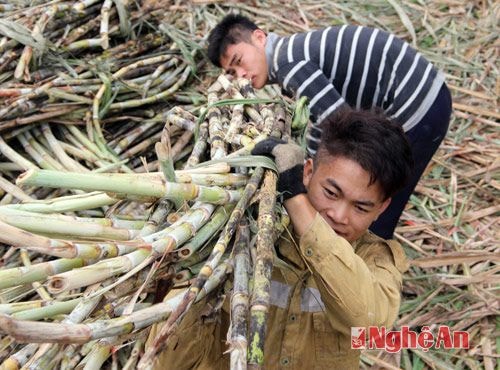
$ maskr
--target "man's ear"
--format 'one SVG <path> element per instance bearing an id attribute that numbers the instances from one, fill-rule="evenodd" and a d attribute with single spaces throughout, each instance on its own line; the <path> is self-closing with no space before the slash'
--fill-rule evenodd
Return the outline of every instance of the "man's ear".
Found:
<path id="1" fill-rule="evenodd" d="M 389 196 L 382 204 L 382 205 L 379 210 L 377 217 L 385 211 L 391 202 L 392 198 L 390 197 Z"/>
<path id="2" fill-rule="evenodd" d="M 263 30 L 259 29 L 255 29 L 252 33 L 252 41 L 254 44 L 255 45 L 261 47 L 265 47 L 267 39 L 267 35 L 266 34 Z"/>
<path id="3" fill-rule="evenodd" d="M 310 158 L 306 160 L 306 161 L 304 164 L 303 179 L 303 183 L 306 188 L 306 190 L 308 186 L 312 177 L 314 170 L 313 160 Z"/>

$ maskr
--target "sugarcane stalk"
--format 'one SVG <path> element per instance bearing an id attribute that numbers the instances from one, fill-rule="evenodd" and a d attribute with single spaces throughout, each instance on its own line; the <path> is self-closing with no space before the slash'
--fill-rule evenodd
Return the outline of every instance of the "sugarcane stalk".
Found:
<path id="1" fill-rule="evenodd" d="M 16 312 L 11 315 L 11 317 L 21 320 L 40 320 L 53 317 L 57 315 L 64 314 L 68 313 L 75 309 L 82 298 L 75 298 L 75 299 L 64 301 L 52 301 L 48 302 L 43 306 Z"/>
<path id="2" fill-rule="evenodd" d="M 27 133 L 23 133 L 18 136 L 18 138 L 24 149 L 34 160 L 40 168 L 51 170 L 59 170 L 59 171 L 63 170 L 63 167 L 49 156 L 42 154 L 38 151 L 31 145 L 33 142 L 29 142 L 27 137 Z"/>
<path id="3" fill-rule="evenodd" d="M 35 343 L 30 343 L 25 346 L 20 350 L 10 356 L 0 365 L 0 369 L 5 370 L 17 370 L 21 368 L 36 351 L 39 345 Z"/>
<path id="4" fill-rule="evenodd" d="M 96 3 L 100 1 L 101 0 L 81 0 L 72 5 L 72 10 L 75 12 L 80 13 L 78 12 L 83 12 L 85 8 L 87 8 Z"/>
<path id="5" fill-rule="evenodd" d="M 33 199 L 32 197 L 27 194 L 18 187 L 13 184 L 9 181 L 5 180 L 1 175 L 0 177 L 0 189 L 3 189 L 5 192 L 10 194 L 16 198 L 22 201 L 32 201 Z"/>
<path id="6" fill-rule="evenodd" d="M 18 301 L 22 299 L 28 295 L 33 293 L 33 289 L 31 285 L 29 284 L 24 284 L 26 285 L 21 285 L 14 287 L 5 289 L 1 291 L 0 292 L 0 303 L 7 303 L 15 301 Z"/>
<path id="7" fill-rule="evenodd" d="M 25 158 L 19 154 L 13 149 L 0 137 L 0 152 L 6 157 L 13 162 L 17 164 L 26 170 L 31 169 L 37 169 L 38 167 L 30 161 Z"/>
<path id="8" fill-rule="evenodd" d="M 144 262 L 150 263 L 155 258 L 171 251 L 186 242 L 208 219 L 213 211 L 213 206 L 207 204 L 203 204 L 189 212 L 177 222 L 169 227 L 165 237 L 154 240 L 150 246 L 143 247 L 137 250 L 127 254 L 101 261 L 95 264 L 78 269 L 51 276 L 48 280 L 48 286 L 49 292 L 55 294 L 93 284 L 114 276 L 132 271 L 138 266 L 145 267 L 141 264 Z"/>
<path id="9" fill-rule="evenodd" d="M 67 155 L 60 143 L 55 137 L 52 132 L 49 125 L 45 123 L 41 125 L 43 135 L 47 142 L 49 146 L 53 151 L 55 155 L 63 166 L 68 170 L 78 172 L 88 172 L 88 169 L 83 166 L 77 162 Z"/>
<path id="10" fill-rule="evenodd" d="M 144 98 L 148 95 L 148 91 L 155 81 L 157 81 L 158 77 L 169 68 L 173 66 L 178 63 L 178 59 L 174 58 L 158 66 L 154 72 L 149 76 L 143 86 L 143 91 L 142 98 Z"/>
<path id="11" fill-rule="evenodd" d="M 264 361 L 264 347 L 270 296 L 270 281 L 273 264 L 273 260 L 274 210 L 276 202 L 276 183 L 277 177 L 274 172 L 267 170 L 261 187 L 258 220 L 257 249 L 257 258 L 255 262 L 253 288 L 250 304 L 250 325 L 248 363 L 249 367 L 259 369 L 263 367 Z"/>
<path id="12" fill-rule="evenodd" d="M 142 99 L 134 99 L 123 102 L 113 103 L 110 107 L 111 110 L 120 110 L 128 108 L 133 108 L 152 103 L 159 102 L 171 96 L 185 83 L 189 76 L 191 72 L 191 67 L 187 66 L 181 76 L 174 85 L 167 89 L 152 96 Z"/>
<path id="13" fill-rule="evenodd" d="M 100 369 L 101 367 L 111 354 L 112 344 L 108 342 L 108 338 L 106 338 L 97 342 L 90 353 L 79 363 L 76 369 L 83 370 Z"/>
<path id="14" fill-rule="evenodd" d="M 218 90 L 217 88 L 213 88 L 213 84 L 212 87 L 208 89 L 208 110 L 207 114 L 208 124 L 208 132 L 210 140 L 211 147 L 210 154 L 210 159 L 217 159 L 225 157 L 227 154 L 225 143 L 222 139 L 225 137 L 222 124 L 221 117 L 221 112 L 219 108 L 214 105 L 219 99 L 217 94 Z"/>
<path id="15" fill-rule="evenodd" d="M 160 226 L 166 219 L 172 208 L 172 203 L 167 199 L 160 199 L 156 205 L 154 210 L 151 214 L 147 221 L 142 228 L 139 233 L 139 237 L 143 237 L 157 232 Z"/>
<path id="16" fill-rule="evenodd" d="M 242 220 L 237 231 L 233 253 L 234 255 L 234 283 L 231 298 L 231 327 L 230 331 L 231 335 L 230 346 L 230 368 L 234 370 L 245 370 L 247 366 L 248 332 L 247 328 L 248 326 L 247 317 L 249 306 L 249 296 L 248 279 L 250 268 L 250 258 L 249 254 L 250 232 L 247 220 Z"/>
<path id="17" fill-rule="evenodd" d="M 108 49 L 109 47 L 109 37 L 108 32 L 109 24 L 110 10 L 112 5 L 112 1 L 110 0 L 105 0 L 103 3 L 101 10 L 101 20 L 100 29 L 101 45 L 104 50 Z"/>
<path id="18" fill-rule="evenodd" d="M 234 136 L 238 133 L 240 129 L 243 125 L 243 115 L 244 109 L 243 104 L 235 104 L 232 108 L 232 114 L 230 123 L 227 131 L 225 137 L 225 141 L 228 142 L 232 143 L 233 141 Z"/>
<path id="19" fill-rule="evenodd" d="M 200 161 L 203 154 L 208 146 L 207 139 L 208 141 L 208 122 L 205 121 L 200 124 L 199 129 L 199 134 L 191 154 L 186 163 L 185 170 L 191 168 L 197 165 Z"/>
<path id="20" fill-rule="evenodd" d="M 25 231 L 0 221 L 0 231 L 6 234 L 0 235 L 0 242 L 18 247 L 22 247 L 45 254 L 58 257 L 69 258 L 81 257 L 85 259 L 97 259 L 105 256 L 111 257 L 128 253 L 145 243 L 140 241 L 116 243 L 111 241 L 101 243 L 97 242 L 80 243 L 48 238 Z"/>
<path id="21" fill-rule="evenodd" d="M 45 213 L 54 213 L 75 211 L 91 209 L 107 206 L 116 203 L 117 199 L 111 197 L 105 193 L 99 192 L 92 192 L 90 193 L 77 195 L 67 196 L 40 201 L 32 201 L 32 203 L 16 204 L 11 204 L 4 206 L 6 207 L 30 212 Z"/>
<path id="22" fill-rule="evenodd" d="M 42 285 L 37 281 L 36 281 L 31 284 L 39 296 L 45 301 L 50 301 L 53 299 L 48 293 Z M 21 259 L 25 267 L 29 268 L 31 265 L 31 261 L 27 252 L 25 249 L 21 249 L 20 254 Z"/>
<path id="23" fill-rule="evenodd" d="M 200 301 L 216 288 L 222 286 L 222 285 L 232 271 L 232 267 L 227 258 L 219 264 L 214 270 L 210 277 L 208 278 L 203 287 L 199 292 L 194 302 L 195 303 Z"/>
<path id="24" fill-rule="evenodd" d="M 184 260 L 189 258 L 205 244 L 227 221 L 234 207 L 234 204 L 230 204 L 218 207 L 212 215 L 209 221 L 184 245 L 176 250 L 176 256 L 180 259 Z"/>
<path id="25" fill-rule="evenodd" d="M 34 233 L 54 236 L 55 235 L 61 238 L 72 238 L 76 237 L 96 239 L 109 239 L 121 241 L 130 240 L 134 238 L 137 234 L 135 231 L 126 229 L 86 222 L 85 223 L 67 218 L 56 217 L 25 212 L 5 207 L 0 207 L 0 220 L 12 226 Z"/>
<path id="26" fill-rule="evenodd" d="M 218 187 L 208 187 L 200 185 L 190 184 L 181 184 L 170 182 L 156 181 L 150 178 L 144 179 L 144 176 L 123 174 L 87 174 L 41 170 L 31 170 L 20 175 L 16 182 L 19 185 L 32 185 L 56 188 L 70 188 L 91 191 L 96 190 L 128 195 L 175 199 L 194 200 L 216 204 L 224 204 L 230 202 L 236 202 L 240 197 L 241 191 L 235 190 L 229 190 Z"/>
<path id="27" fill-rule="evenodd" d="M 139 334 L 139 337 L 136 339 L 133 347 L 129 357 L 125 365 L 124 365 L 122 370 L 131 370 L 135 369 L 137 362 L 138 362 L 139 356 L 142 351 L 145 344 L 145 340 L 144 336 Z"/>
<path id="28" fill-rule="evenodd" d="M 181 294 L 171 299 L 134 312 L 128 316 L 105 320 L 97 320 L 93 322 L 85 324 L 51 323 L 27 321 L 14 319 L 6 315 L 0 314 L 0 332 L 14 337 L 17 342 L 24 343 L 87 343 L 92 340 L 135 332 L 158 322 L 165 320 L 180 302 L 183 295 Z"/>
<path id="29" fill-rule="evenodd" d="M 191 286 L 184 296 L 180 304 L 168 319 L 164 326 L 154 339 L 151 345 L 147 350 L 139 363 L 139 368 L 147 368 L 152 364 L 154 357 L 157 352 L 161 351 L 167 339 L 176 329 L 179 322 L 196 298 L 199 293 L 219 262 L 226 249 L 233 235 L 237 225 L 240 221 L 251 198 L 255 192 L 262 177 L 264 171 L 261 167 L 257 167 L 246 186 L 241 198 L 238 202 L 217 242 L 195 281 Z"/>

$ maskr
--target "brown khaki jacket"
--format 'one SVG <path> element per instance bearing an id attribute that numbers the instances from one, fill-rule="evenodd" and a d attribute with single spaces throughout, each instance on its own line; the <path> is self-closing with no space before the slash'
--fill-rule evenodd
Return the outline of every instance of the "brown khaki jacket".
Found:
<path id="1" fill-rule="evenodd" d="M 284 263 L 276 264 L 273 270 L 270 291 L 270 307 L 264 353 L 265 358 L 264 369 L 295 369 L 299 370 L 320 369 L 358 369 L 360 351 L 350 349 L 351 327 L 383 326 L 390 327 L 396 319 L 399 310 L 402 274 L 408 267 L 401 245 L 394 241 L 386 241 L 368 232 L 352 245 L 335 233 L 318 213 L 310 228 L 298 241 L 291 235 L 282 235 L 277 247 L 277 255 Z M 228 349 L 225 343 L 230 316 L 223 309 L 218 320 L 204 317 L 206 302 L 202 301 L 191 309 L 164 351 L 160 353 L 156 362 L 156 369 L 229 369 L 229 355 L 223 353 Z M 159 328 L 153 328 L 151 339 Z"/>

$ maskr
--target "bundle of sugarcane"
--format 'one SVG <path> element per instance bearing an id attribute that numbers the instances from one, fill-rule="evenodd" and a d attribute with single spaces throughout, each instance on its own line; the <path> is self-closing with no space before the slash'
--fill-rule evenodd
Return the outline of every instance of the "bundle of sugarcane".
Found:
<path id="1" fill-rule="evenodd" d="M 287 223 L 287 217 L 276 204 L 275 176 L 270 159 L 246 156 L 255 143 L 269 136 L 287 138 L 291 137 L 291 119 L 287 108 L 272 89 L 257 97 L 248 81 L 240 79 L 232 81 L 222 74 L 208 90 L 207 103 L 196 118 L 178 106 L 170 110 L 167 118 L 171 125 L 195 132 L 196 140 L 188 158 L 173 165 L 168 124 L 155 144 L 160 172 L 138 173 L 97 173 L 31 168 L 16 179 L 19 188 L 28 186 L 79 191 L 74 195 L 0 206 L 0 239 L 7 247 L 2 249 L 0 277 L 0 324 L 2 336 L 0 354 L 4 368 L 91 368 L 103 366 L 110 356 L 112 366 L 135 368 L 143 349 L 148 329 L 153 323 L 168 320 L 139 361 L 139 368 L 147 368 L 194 303 L 210 294 L 217 297 L 223 288 L 230 290 L 233 319 L 231 332 L 232 368 L 244 368 L 246 363 L 261 366 L 269 294 L 269 281 L 273 258 L 273 244 Z M 155 303 L 172 290 L 179 293 L 160 303 Z M 246 343 L 253 343 L 248 354 Z M 98 209 L 108 209 L 104 214 Z M 29 343 L 22 347 L 17 343 Z"/>

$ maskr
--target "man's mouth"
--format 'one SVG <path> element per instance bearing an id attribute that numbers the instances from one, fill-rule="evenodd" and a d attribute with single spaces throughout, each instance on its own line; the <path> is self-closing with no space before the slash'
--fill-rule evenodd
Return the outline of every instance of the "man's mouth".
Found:
<path id="1" fill-rule="evenodd" d="M 346 238 L 347 234 L 346 232 L 342 232 L 334 228 L 335 233 L 340 236 L 344 238 Z"/>

